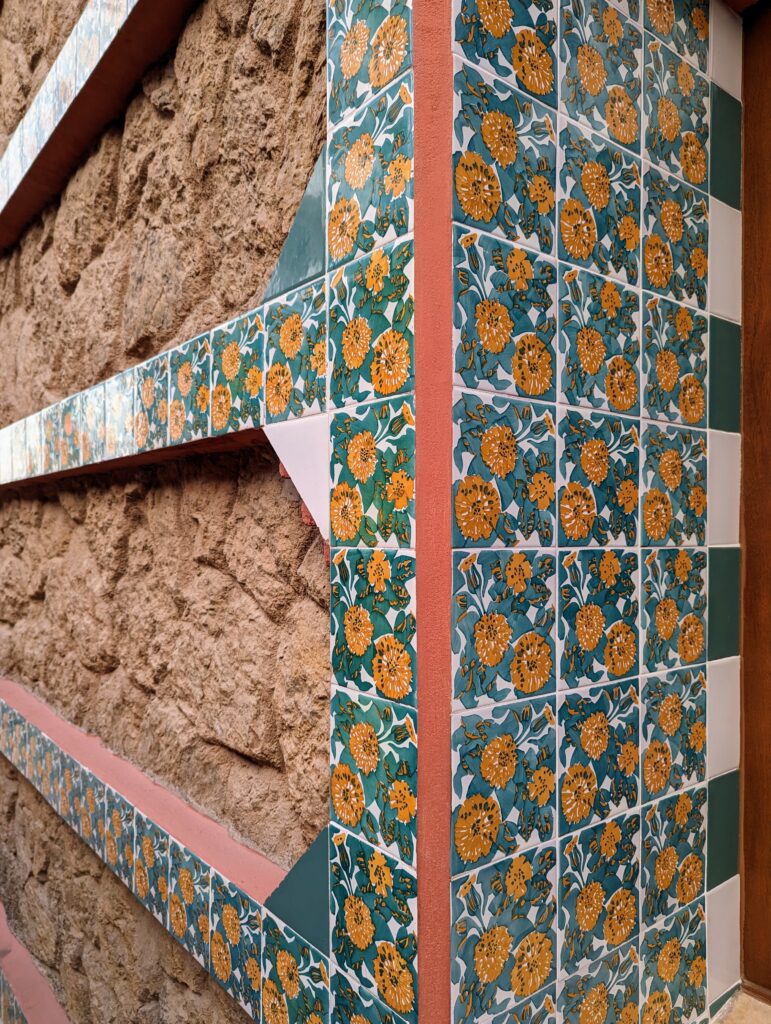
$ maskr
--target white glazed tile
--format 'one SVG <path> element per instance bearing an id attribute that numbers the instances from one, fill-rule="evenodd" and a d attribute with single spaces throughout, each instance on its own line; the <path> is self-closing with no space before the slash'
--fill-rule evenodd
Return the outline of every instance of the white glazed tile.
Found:
<path id="1" fill-rule="evenodd" d="M 714 546 L 731 546 L 740 544 L 741 434 L 709 430 L 708 435 L 709 470 L 708 475 L 707 544 Z"/>
<path id="2" fill-rule="evenodd" d="M 710 779 L 739 768 L 740 758 L 740 657 L 709 662 L 707 669 L 707 772 Z"/>
<path id="3" fill-rule="evenodd" d="M 741 19 L 721 0 L 712 0 L 710 15 L 710 41 L 711 63 L 710 75 L 715 83 L 738 99 L 742 98 L 742 53 L 743 31 Z"/>
<path id="4" fill-rule="evenodd" d="M 737 323 L 741 322 L 742 291 L 741 286 L 742 260 L 742 212 L 733 208 L 712 197 L 710 204 L 709 251 L 709 307 L 711 313 Z"/>
<path id="5" fill-rule="evenodd" d="M 329 426 L 328 417 L 321 415 L 307 415 L 299 418 L 267 425 L 263 429 L 268 439 L 285 468 L 317 526 L 324 540 L 329 540 L 329 446 L 328 442 Z"/>
<path id="6" fill-rule="evenodd" d="M 739 874 L 707 893 L 707 949 L 708 1003 L 712 1003 L 740 981 L 740 883 Z"/>

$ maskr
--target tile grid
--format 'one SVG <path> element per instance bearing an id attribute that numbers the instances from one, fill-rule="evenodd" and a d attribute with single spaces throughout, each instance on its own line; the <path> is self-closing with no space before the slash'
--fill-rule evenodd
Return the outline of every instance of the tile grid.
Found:
<path id="1" fill-rule="evenodd" d="M 493 311 L 489 317 L 487 325 L 488 331 L 488 337 L 482 337 L 481 346 L 477 347 L 484 347 L 488 352 L 492 351 L 498 354 L 506 347 L 503 339 L 508 329 L 509 333 L 514 326 L 517 331 L 523 330 L 521 323 L 523 318 L 516 318 L 512 315 L 510 310 L 504 309 L 499 302 L 497 310 Z M 484 134 L 484 122 L 482 129 L 482 135 L 489 151 L 500 165 L 505 166 L 513 161 L 512 151 L 514 147 L 512 145 L 510 136 L 508 141 L 509 145 L 508 152 L 505 148 L 506 134 L 499 114 L 499 122 L 495 127 L 495 135 L 491 126 L 490 131 L 490 140 Z M 493 197 L 492 201 L 489 209 L 484 211 L 484 217 L 480 212 L 480 205 L 478 204 L 476 210 L 472 209 L 470 219 L 472 223 L 473 227 L 477 229 L 477 234 L 473 236 L 466 234 L 466 246 L 468 250 L 473 250 L 476 246 L 476 240 L 481 234 L 480 227 L 484 227 L 481 223 L 482 220 L 486 221 L 490 219 L 489 214 L 496 201 L 500 201 L 501 197 L 505 201 L 507 196 L 503 181 L 499 180 L 499 191 L 495 195 L 495 185 L 490 183 L 492 175 L 485 183 Z M 492 1014 L 495 1012 L 488 995 L 486 1003 L 484 1002 L 485 1011 L 479 1016 L 473 1016 L 474 1011 L 467 992 L 461 997 L 461 1001 L 456 1006 L 456 1020 L 462 1020 L 475 1019 L 482 1019 L 484 1020 L 493 1019 Z M 511 17 L 512 11 L 507 3 L 505 11 L 502 5 L 486 5 L 486 17 L 493 20 L 496 15 L 500 17 L 501 23 L 497 26 L 488 25 L 492 36 L 499 38 L 504 37 L 504 41 L 507 38 L 502 31 L 504 22 Z M 487 648 L 488 646 L 487 654 L 488 658 L 501 660 L 500 650 L 496 651 L 495 644 L 491 638 L 494 633 L 494 624 L 492 621 L 493 615 L 488 615 L 488 632 L 486 638 Z M 521 291 L 527 285 L 531 279 L 536 280 L 538 275 L 532 273 L 530 268 L 528 268 L 527 277 L 520 273 L 520 281 L 509 268 L 509 277 Z M 692 391 L 696 393 L 696 404 L 701 406 L 701 415 L 698 417 L 700 426 L 706 427 L 707 425 L 704 406 L 705 402 L 703 388 L 699 399 L 698 388 L 692 388 Z M 473 372 L 470 376 L 471 382 L 465 374 L 458 383 L 472 386 L 476 379 L 482 382 L 476 386 L 491 386 L 484 380 L 484 364 L 478 378 L 475 378 Z M 483 500 L 491 501 L 495 504 L 495 499 L 491 497 L 489 493 L 485 494 L 480 483 L 477 487 L 476 492 L 472 494 L 468 487 L 469 495 L 469 504 L 472 497 L 479 502 Z M 529 246 L 533 246 L 533 242 L 521 237 L 517 238 L 515 234 L 509 233 L 505 224 L 501 225 L 498 219 L 498 228 L 503 234 L 507 234 L 510 239 L 515 239 L 520 245 Z M 499 634 L 496 640 L 501 650 L 511 635 L 511 630 L 506 634 L 507 627 L 500 622 L 498 624 Z M 505 255 L 506 244 L 501 241 L 498 244 L 497 260 L 495 265 L 500 275 L 502 269 L 503 261 L 501 255 L 501 249 Z M 468 275 L 460 281 L 460 290 L 461 294 L 468 291 Z M 469 316 L 465 306 L 462 313 L 459 318 L 457 315 L 458 308 L 456 305 L 456 329 L 459 325 L 458 321 L 460 318 L 460 326 L 463 326 L 463 315 Z M 700 662 L 706 661 L 706 644 L 702 644 L 702 656 L 696 655 L 696 660 Z M 635 553 L 639 562 L 642 551 L 640 544 L 640 540 L 636 539 Z M 499 963 L 501 971 L 504 964 L 509 962 L 501 950 L 499 949 L 500 959 Z M 558 401 L 559 406 L 568 409 L 576 407 L 571 403 L 565 405 L 560 394 Z M 531 391 L 530 393 L 538 393 L 543 395 L 545 401 L 552 397 L 547 393 L 547 388 L 544 386 L 540 392 L 535 392 Z M 465 361 L 468 351 L 473 345 L 467 343 L 463 345 L 462 352 Z M 464 3 L 459 5 L 466 14 L 475 5 Z M 502 569 L 502 562 L 497 562 L 496 567 L 499 581 L 503 574 Z M 516 390 L 513 386 L 513 382 L 509 377 L 508 387 L 510 394 L 517 394 Z M 477 79 L 477 81 L 482 81 L 482 85 L 478 87 L 474 94 L 477 99 L 484 86 L 484 80 Z M 508 554 L 508 552 L 497 552 L 487 551 L 483 553 L 487 556 L 494 555 Z M 704 524 L 702 520 L 700 543 L 705 544 L 704 529 Z M 525 234 L 532 225 L 532 220 L 524 220 Z M 468 607 L 466 603 L 462 604 L 463 611 L 460 617 L 464 617 L 468 615 Z M 499 759 L 498 764 L 500 768 L 501 747 L 500 743 L 501 737 L 497 736 L 495 741 L 499 742 L 499 748 L 498 755 Z M 579 272 L 578 268 L 575 263 L 569 269 L 569 273 L 574 274 Z M 494 378 L 493 386 L 496 390 L 500 390 L 502 386 L 498 380 Z M 456 196 L 459 190 L 458 168 L 456 163 Z M 526 254 L 528 258 L 531 258 L 534 265 L 536 255 L 541 256 L 535 252 Z M 699 776 L 703 781 L 705 777 L 704 766 L 702 763 Z M 468 557 L 469 553 L 467 549 L 463 549 L 463 554 L 467 555 L 467 562 L 471 563 L 473 556 Z M 481 661 L 485 658 L 477 643 L 477 652 Z M 456 568 L 460 560 L 461 552 L 457 552 L 455 558 Z M 497 816 L 501 813 L 497 810 L 493 816 L 493 823 L 500 820 Z M 693 791 L 706 796 L 704 787 Z M 572 122 L 563 118 L 560 114 L 560 123 L 569 124 Z M 701 709 L 700 714 L 701 728 L 703 728 L 703 723 L 704 711 Z M 561 695 L 560 700 L 562 706 L 565 706 L 566 699 L 564 695 Z M 654 426 L 658 425 L 653 421 L 648 420 L 646 416 L 644 421 Z M 544 984 L 548 983 L 548 975 L 539 980 Z M 518 5 L 515 17 L 522 13 L 522 9 Z M 469 369 L 472 357 L 468 356 L 468 361 L 465 369 Z M 499 442 L 498 449 L 499 456 L 503 449 L 503 445 Z M 520 578 L 519 585 L 524 592 L 525 587 L 523 582 Z M 488 240 L 486 234 L 482 236 L 482 245 Z M 564 1001 L 561 997 L 560 1002 L 560 1008 L 564 1010 Z M 491 466 L 488 460 L 488 466 L 495 475 L 496 469 Z M 482 336 L 482 331 L 479 327 L 479 319 L 477 323 L 479 336 Z M 462 889 L 467 887 L 473 880 L 473 878 L 467 881 L 466 886 L 461 886 Z M 471 532 L 471 539 L 480 539 L 479 533 L 476 537 Z M 493 929 L 486 932 L 486 937 L 491 937 Z M 487 752 L 491 752 L 493 744 L 489 744 L 487 748 Z M 499 284 L 498 291 L 498 295 L 501 295 L 503 289 Z M 492 394 L 486 397 L 495 404 Z M 548 245 L 546 248 L 546 254 L 551 253 L 551 249 Z M 560 338 L 560 353 L 562 356 L 562 338 Z M 491 378 L 491 372 L 486 375 L 488 383 Z M 497 594 L 496 601 L 501 602 L 501 595 Z M 468 627 L 464 638 L 468 643 Z M 478 409 L 474 420 L 480 419 Z M 507 266 L 510 266 L 510 260 L 512 259 L 511 255 L 507 261 Z M 456 346 L 458 342 L 458 331 L 456 331 Z M 471 523 L 469 529 L 473 530 L 475 524 Z M 703 738 L 699 736 L 698 742 L 703 743 Z M 463 341 L 466 341 L 467 336 L 464 332 Z M 580 557 L 581 552 L 576 552 L 575 556 Z M 499 602 L 498 609 L 502 611 L 503 609 Z M 560 309 L 560 320 L 562 320 L 562 309 Z M 491 122 L 495 115 L 489 115 Z M 456 244 L 456 258 L 459 251 Z M 479 979 L 479 970 L 477 964 L 477 976 Z M 521 387 L 522 381 L 515 382 Z M 468 390 L 464 394 L 469 395 L 472 393 Z M 570 552 L 569 557 L 574 557 L 574 553 Z M 477 6 L 481 12 L 482 6 L 481 4 Z M 562 257 L 563 253 L 560 253 L 560 262 L 562 262 Z M 456 511 L 458 498 L 456 491 Z M 482 584 L 477 582 L 477 590 Z M 500 709 L 502 713 L 505 709 L 502 705 Z M 478 743 L 478 737 L 475 732 L 475 739 Z M 636 799 L 634 802 L 639 808 L 639 804 Z M 469 210 L 464 209 L 464 213 L 468 214 Z M 643 423 L 640 419 L 638 413 L 638 422 Z M 590 551 L 585 551 L 585 554 L 590 555 Z M 596 552 L 598 559 L 601 552 Z M 562 550 L 561 548 L 560 559 L 562 560 Z M 647 165 L 647 161 L 643 161 L 643 165 Z M 469 206 L 473 207 L 473 203 L 469 202 Z M 513 56 L 516 58 L 516 48 Z M 479 711 L 479 705 L 474 709 Z M 498 178 L 503 179 L 502 173 Z M 488 248 L 493 246 L 491 241 Z M 488 665 L 495 662 L 488 661 Z M 706 500 L 706 494 L 702 497 Z M 635 538 L 631 543 L 635 544 Z M 498 618 L 500 621 L 501 617 L 499 614 Z M 559 326 L 562 328 L 562 321 Z M 700 703 L 703 704 L 703 697 Z M 525 265 L 523 260 L 521 265 Z M 489 813 L 489 808 L 487 808 L 487 813 Z M 491 38 L 488 34 L 487 39 Z M 463 598 L 467 597 L 464 593 Z M 660 427 L 664 424 L 658 424 Z M 482 528 L 477 526 L 478 530 Z M 573 4 L 574 10 L 576 5 Z M 705 294 L 706 296 L 706 289 L 704 289 Z M 641 722 L 640 728 L 643 727 Z M 521 66 L 517 67 L 521 70 Z M 480 507 L 479 503 L 476 507 Z M 648 298 L 652 297 L 649 294 Z M 706 437 L 706 434 L 701 435 Z M 638 290 L 637 294 L 640 294 Z M 512 408 L 514 407 L 512 402 Z M 491 710 L 486 708 L 485 710 Z M 492 408 L 490 407 L 492 413 Z"/>

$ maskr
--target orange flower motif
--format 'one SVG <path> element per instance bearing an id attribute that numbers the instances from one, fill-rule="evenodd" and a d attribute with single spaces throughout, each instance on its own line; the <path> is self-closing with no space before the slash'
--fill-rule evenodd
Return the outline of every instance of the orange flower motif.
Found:
<path id="1" fill-rule="evenodd" d="M 474 965 L 477 976 L 481 982 L 488 984 L 496 980 L 503 971 L 511 949 L 512 939 L 508 930 L 502 926 L 495 926 L 481 934 L 474 947 Z"/>
<path id="2" fill-rule="evenodd" d="M 554 957 L 552 940 L 546 933 L 534 931 L 523 938 L 514 952 L 515 962 L 510 974 L 510 986 L 515 995 L 522 997 L 531 995 L 539 989 L 549 977 Z"/>
<path id="3" fill-rule="evenodd" d="M 528 288 L 528 283 L 533 277 L 533 270 L 531 262 L 526 251 L 522 249 L 515 248 L 510 251 L 506 259 L 506 269 L 509 279 L 514 282 L 519 291 Z"/>
<path id="4" fill-rule="evenodd" d="M 583 43 L 578 49 L 577 58 L 578 71 L 583 87 L 591 96 L 596 97 L 603 90 L 607 77 L 606 67 L 601 55 L 597 49 L 587 43 Z"/>
<path id="5" fill-rule="evenodd" d="M 666 942 L 661 949 L 657 958 L 657 971 L 659 976 L 663 981 L 668 983 L 674 981 L 680 967 L 681 961 L 681 949 L 679 941 L 675 936 Z"/>
<path id="6" fill-rule="evenodd" d="M 369 179 L 374 168 L 375 152 L 374 140 L 370 134 L 364 133 L 352 143 L 346 156 L 344 173 L 346 182 L 353 189 L 362 189 Z"/>
<path id="7" fill-rule="evenodd" d="M 668 889 L 674 879 L 678 861 L 676 850 L 670 846 L 665 846 L 656 857 L 654 873 L 656 884 L 660 890 L 664 891 Z"/>
<path id="8" fill-rule="evenodd" d="M 374 437 L 370 431 L 365 430 L 353 436 L 348 444 L 346 455 L 347 466 L 355 478 L 360 482 L 367 482 L 372 476 L 377 466 L 377 450 Z"/>
<path id="9" fill-rule="evenodd" d="M 299 354 L 304 338 L 304 330 L 301 316 L 297 313 L 291 313 L 281 326 L 279 333 L 279 346 L 281 350 L 288 359 L 293 359 Z"/>
<path id="10" fill-rule="evenodd" d="M 410 370 L 410 347 L 405 335 L 391 327 L 379 337 L 374 345 L 371 372 L 373 387 L 378 394 L 390 395 L 400 390 L 407 380 Z"/>
<path id="11" fill-rule="evenodd" d="M 544 511 L 549 508 L 554 499 L 556 490 L 554 481 L 550 475 L 542 470 L 534 474 L 528 485 L 528 497 L 531 502 L 535 503 L 539 510 Z"/>
<path id="12" fill-rule="evenodd" d="M 342 197 L 335 204 L 329 214 L 328 221 L 328 249 L 333 260 L 338 261 L 343 259 L 351 253 L 355 244 L 361 221 L 360 207 L 356 200 Z"/>
<path id="13" fill-rule="evenodd" d="M 330 504 L 332 531 L 337 539 L 343 541 L 352 540 L 357 536 L 363 515 L 362 499 L 358 491 L 352 488 L 346 483 L 336 485 L 331 495 Z"/>
<path id="14" fill-rule="evenodd" d="M 560 521 L 566 536 L 571 540 L 583 540 L 588 536 L 596 517 L 596 507 L 594 498 L 590 490 L 579 483 L 571 482 L 566 485 L 560 496 L 559 505 Z"/>
<path id="15" fill-rule="evenodd" d="M 575 630 L 581 649 L 586 652 L 594 650 L 602 637 L 605 626 L 605 616 L 598 605 L 591 603 L 587 603 L 580 608 L 576 615 Z"/>
<path id="16" fill-rule="evenodd" d="M 706 162 L 706 155 L 701 143 L 693 132 L 684 132 L 680 152 L 680 161 L 685 178 L 694 184 L 700 184 L 705 180 L 707 171 Z"/>
<path id="17" fill-rule="evenodd" d="M 677 625 L 678 613 L 676 602 L 671 598 L 665 596 L 657 605 L 655 612 L 655 619 L 656 631 L 663 639 L 668 640 L 671 638 Z"/>
<path id="18" fill-rule="evenodd" d="M 707 272 L 708 266 L 708 260 L 704 250 L 699 247 L 695 247 L 691 252 L 690 257 L 690 264 L 699 279 L 703 279 Z"/>
<path id="19" fill-rule="evenodd" d="M 532 879 L 533 871 L 530 861 L 525 857 L 520 855 L 513 858 L 507 870 L 504 882 L 507 894 L 521 900 L 526 895 L 528 883 Z"/>
<path id="20" fill-rule="evenodd" d="M 528 185 L 528 195 L 531 201 L 536 205 L 538 212 L 542 215 L 548 214 L 553 208 L 555 204 L 554 191 L 547 178 L 539 174 L 535 174 Z"/>
<path id="21" fill-rule="evenodd" d="M 382 942 L 377 944 L 377 953 L 373 967 L 377 987 L 381 997 L 390 1008 L 402 1014 L 410 1013 L 414 1005 L 414 985 L 411 973 L 407 964 L 395 945 L 389 942 Z"/>
<path id="22" fill-rule="evenodd" d="M 367 320 L 361 317 L 356 317 L 347 324 L 343 331 L 342 342 L 342 352 L 346 366 L 350 369 L 357 369 L 361 367 L 368 353 L 372 335 L 372 330 Z"/>
<path id="23" fill-rule="evenodd" d="M 506 307 L 500 301 L 489 299 L 484 299 L 477 304 L 475 312 L 475 320 L 477 332 L 483 348 L 495 354 L 499 354 L 510 340 L 513 329 L 513 323 Z"/>
<path id="24" fill-rule="evenodd" d="M 643 497 L 643 523 L 649 538 L 655 541 L 663 540 L 668 534 L 672 521 L 673 516 L 671 502 L 668 496 L 658 488 L 653 488 Z"/>
<path id="25" fill-rule="evenodd" d="M 403 699 L 409 691 L 412 680 L 412 667 L 409 653 L 401 642 L 391 634 L 377 638 L 375 645 L 375 654 L 372 665 L 373 676 L 377 690 L 389 699 Z"/>
<path id="26" fill-rule="evenodd" d="M 497 490 L 493 484 L 476 475 L 469 475 L 461 481 L 455 496 L 454 506 L 456 523 L 463 537 L 469 540 L 488 539 L 500 518 L 501 510 L 501 501 Z"/>
<path id="27" fill-rule="evenodd" d="M 682 905 L 688 904 L 699 895 L 702 889 L 703 877 L 703 864 L 699 856 L 694 853 L 690 853 L 684 859 L 680 866 L 676 888 L 677 901 Z"/>
<path id="28" fill-rule="evenodd" d="M 681 130 L 681 124 L 680 115 L 676 105 L 668 96 L 662 96 L 658 98 L 657 109 L 657 116 L 659 129 L 667 142 L 672 143 L 679 137 Z"/>
<path id="29" fill-rule="evenodd" d="M 564 775 L 562 779 L 561 804 L 565 819 L 571 824 L 577 824 L 588 818 L 591 812 L 597 792 L 597 781 L 595 773 L 591 766 L 578 763 L 571 766 Z"/>
<path id="30" fill-rule="evenodd" d="M 386 253 L 381 250 L 376 250 L 372 255 L 367 266 L 365 277 L 366 286 L 369 291 L 374 294 L 380 293 L 390 272 L 390 262 Z"/>
<path id="31" fill-rule="evenodd" d="M 678 639 L 678 653 L 684 662 L 691 663 L 697 660 L 704 649 L 704 626 L 700 619 L 693 614 L 689 614 L 681 621 Z"/>
<path id="32" fill-rule="evenodd" d="M 547 392 L 551 384 L 553 373 L 552 356 L 547 346 L 536 334 L 528 333 L 518 339 L 515 352 L 512 358 L 512 375 L 521 391 L 530 396 L 540 396 Z"/>
<path id="33" fill-rule="evenodd" d="M 491 110 L 483 116 L 481 127 L 481 135 L 486 146 L 495 161 L 504 168 L 515 162 L 518 150 L 518 141 L 517 132 L 511 117 L 499 110 Z"/>
<path id="34" fill-rule="evenodd" d="M 338 764 L 333 768 L 331 782 L 331 796 L 333 808 L 339 820 L 344 824 L 350 826 L 357 826 L 364 811 L 364 791 L 360 780 L 346 764 Z"/>
<path id="35" fill-rule="evenodd" d="M 666 234 L 671 242 L 677 243 L 682 239 L 684 227 L 683 211 L 679 203 L 673 199 L 666 199 L 662 204 L 660 218 Z"/>
<path id="36" fill-rule="evenodd" d="M 643 778 L 648 791 L 652 794 L 656 794 L 662 791 L 668 783 L 672 762 L 671 753 L 669 747 L 660 741 L 653 740 L 643 756 Z"/>
<path id="37" fill-rule="evenodd" d="M 635 895 L 626 889 L 619 889 L 613 895 L 607 905 L 603 930 L 605 938 L 609 946 L 617 946 L 628 938 L 637 922 L 637 903 Z"/>
<path id="38" fill-rule="evenodd" d="M 511 638 L 511 629 L 505 617 L 498 613 L 491 612 L 481 616 L 474 625 L 474 639 L 476 652 L 483 664 L 493 667 L 500 663 L 508 649 Z"/>
<path id="39" fill-rule="evenodd" d="M 510 28 L 512 16 L 512 10 L 507 0 L 478 0 L 477 7 L 482 24 L 485 30 L 498 39 L 502 38 Z"/>
<path id="40" fill-rule="evenodd" d="M 642 1016 L 642 1024 L 669 1024 L 671 1018 L 672 1008 L 671 997 L 666 989 L 662 991 L 655 991 L 649 996 L 644 1005 Z"/>
<path id="41" fill-rule="evenodd" d="M 672 736 L 679 730 L 682 719 L 682 703 L 680 697 L 674 693 L 669 693 L 662 701 L 659 709 L 658 720 L 660 726 L 663 732 L 668 736 Z"/>
<path id="42" fill-rule="evenodd" d="M 512 681 L 517 691 L 528 694 L 537 692 L 545 686 L 551 674 L 553 661 L 551 651 L 547 641 L 541 636 L 534 632 L 528 632 L 518 639 L 515 645 L 511 671 Z"/>
<path id="43" fill-rule="evenodd" d="M 657 353 L 656 360 L 656 376 L 661 387 L 668 393 L 672 391 L 676 385 L 679 378 L 680 368 L 676 355 L 671 350 L 662 350 Z"/>
<path id="44" fill-rule="evenodd" d="M 605 281 L 600 288 L 600 296 L 601 306 L 611 319 L 615 318 L 621 308 L 622 302 L 621 296 L 615 283 L 611 281 Z"/>
<path id="45" fill-rule="evenodd" d="M 608 40 L 613 46 L 617 46 L 623 36 L 623 27 L 619 16 L 614 8 L 607 7 L 603 13 L 602 20 L 603 31 Z"/>
<path id="46" fill-rule="evenodd" d="M 389 806 L 396 811 L 397 819 L 402 823 L 407 824 L 415 817 L 417 808 L 417 800 L 407 783 L 397 778 L 392 785 L 389 795 Z"/>
<path id="47" fill-rule="evenodd" d="M 369 45 L 369 30 L 366 23 L 362 20 L 357 20 L 349 29 L 341 46 L 340 53 L 340 68 L 345 79 L 349 80 L 357 75 L 360 70 Z"/>
<path id="48" fill-rule="evenodd" d="M 649 281 L 653 287 L 663 289 L 667 287 L 673 272 L 673 260 L 671 252 L 667 244 L 657 234 L 653 233 L 646 238 L 643 249 L 645 270 Z"/>
<path id="49" fill-rule="evenodd" d="M 504 788 L 510 783 L 514 776 L 518 761 L 518 755 L 516 743 L 510 734 L 504 733 L 488 742 L 481 754 L 480 763 L 480 771 L 484 780 L 493 788 Z"/>
<path id="50" fill-rule="evenodd" d="M 703 384 L 692 374 L 688 374 L 682 379 L 679 400 L 679 408 L 684 420 L 690 424 L 697 424 L 702 420 L 705 414 L 705 398 Z"/>
<path id="51" fill-rule="evenodd" d="M 395 14 L 386 18 L 380 26 L 372 39 L 371 50 L 372 54 L 368 69 L 370 82 L 374 89 L 381 89 L 393 80 L 399 72 L 405 60 L 409 41 L 406 20 L 402 17 Z"/>
<path id="52" fill-rule="evenodd" d="M 516 42 L 512 50 L 512 66 L 519 81 L 534 95 L 544 95 L 549 93 L 553 87 L 554 77 L 553 59 L 547 47 L 533 30 L 524 27 L 516 33 Z"/>
<path id="53" fill-rule="evenodd" d="M 380 761 L 380 750 L 377 735 L 372 725 L 367 722 L 358 722 L 352 727 L 349 737 L 349 749 L 358 769 L 366 776 L 376 770 Z"/>
<path id="54" fill-rule="evenodd" d="M 386 496 L 388 501 L 392 503 L 397 511 L 403 511 L 407 508 L 414 495 L 414 480 L 403 470 L 397 470 L 392 472 L 388 483 L 386 486 Z"/>
<path id="55" fill-rule="evenodd" d="M 640 240 L 640 231 L 637 223 L 630 215 L 625 215 L 621 217 L 618 226 L 618 234 L 620 239 L 625 242 L 627 251 L 633 251 L 638 247 Z"/>
<path id="56" fill-rule="evenodd" d="M 610 197 L 610 183 L 608 173 L 605 166 L 595 161 L 587 161 L 583 166 L 581 172 L 581 182 L 583 190 L 592 207 L 601 211 L 607 207 Z"/>
<path id="57" fill-rule="evenodd" d="M 597 241 L 597 231 L 593 215 L 578 200 L 571 198 L 565 201 L 560 210 L 560 232 L 563 243 L 568 254 L 579 260 L 588 260 Z"/>
<path id="58" fill-rule="evenodd" d="M 541 807 L 545 806 L 554 790 L 556 785 L 553 771 L 546 766 L 542 766 L 533 773 L 532 778 L 528 784 L 528 796 L 530 800 L 536 803 Z"/>
<path id="59" fill-rule="evenodd" d="M 526 590 L 528 581 L 532 578 L 532 566 L 528 556 L 520 552 L 515 552 L 510 557 L 507 562 L 504 572 L 507 585 L 516 593 L 521 594 Z"/>
<path id="60" fill-rule="evenodd" d="M 609 469 L 609 454 L 607 446 L 601 438 L 591 438 L 582 445 L 580 459 L 581 467 L 589 480 L 596 485 L 602 484 L 607 477 Z"/>
<path id="61" fill-rule="evenodd" d="M 396 198 L 400 197 L 404 192 L 412 177 L 412 161 L 408 158 L 402 155 L 398 155 L 390 162 L 384 181 L 386 192 Z"/>
<path id="62" fill-rule="evenodd" d="M 367 566 L 367 571 L 368 581 L 375 591 L 380 593 L 384 592 L 386 588 L 386 583 L 391 579 L 391 566 L 384 551 L 378 550 L 374 550 L 370 556 Z"/>
<path id="63" fill-rule="evenodd" d="M 585 326 L 579 329 L 577 336 L 577 352 L 580 363 L 585 372 L 591 375 L 597 375 L 604 362 L 606 351 L 605 344 L 599 331 L 591 327 Z"/>
<path id="64" fill-rule="evenodd" d="M 610 734 L 609 723 L 606 715 L 602 712 L 595 712 L 582 723 L 580 731 L 580 740 L 582 749 L 592 760 L 596 760 L 602 756 L 607 749 Z"/>
<path id="65" fill-rule="evenodd" d="M 369 909 L 360 897 L 353 895 L 347 895 L 344 904 L 344 914 L 346 931 L 353 944 L 359 949 L 366 950 L 370 945 L 374 937 L 375 929 Z"/>
<path id="66" fill-rule="evenodd" d="M 456 852 L 464 863 L 473 863 L 488 855 L 497 836 L 502 820 L 499 806 L 494 798 L 477 795 L 472 795 L 466 799 L 459 809 L 454 826 L 454 840 Z"/>
<path id="67" fill-rule="evenodd" d="M 482 437 L 480 448 L 480 454 L 485 464 L 492 473 L 504 479 L 515 468 L 517 461 L 517 441 L 511 428 L 504 424 L 496 424 L 485 431 Z"/>
<path id="68" fill-rule="evenodd" d="M 468 151 L 461 156 L 455 171 L 455 188 L 457 197 L 463 211 L 471 219 L 487 223 L 493 219 L 502 201 L 501 186 L 495 173 L 476 152 Z"/>
<path id="69" fill-rule="evenodd" d="M 601 884 L 595 880 L 585 885 L 579 893 L 576 899 L 576 919 L 580 929 L 584 932 L 592 932 L 597 925 L 605 900 L 605 894 Z"/>

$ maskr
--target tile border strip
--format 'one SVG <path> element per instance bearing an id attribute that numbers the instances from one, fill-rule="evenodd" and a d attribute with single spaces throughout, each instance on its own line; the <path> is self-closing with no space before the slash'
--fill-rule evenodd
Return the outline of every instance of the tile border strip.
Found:
<path id="1" fill-rule="evenodd" d="M 54 994 L 46 978 L 39 970 L 32 956 L 11 931 L 4 906 L 0 903 L 0 1019 L 8 1024 L 68 1024 L 69 1020 Z"/>

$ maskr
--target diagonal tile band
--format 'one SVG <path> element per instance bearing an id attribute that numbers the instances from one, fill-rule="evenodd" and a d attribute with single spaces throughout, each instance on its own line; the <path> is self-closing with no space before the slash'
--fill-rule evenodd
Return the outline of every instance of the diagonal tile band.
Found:
<path id="1" fill-rule="evenodd" d="M 13 934 L 9 926 L 4 907 L 0 903 L 0 1019 L 7 1022 L 26 1021 L 26 1024 L 68 1024 L 68 1018 L 56 999 L 51 987 L 37 966 L 32 956 Z"/>

